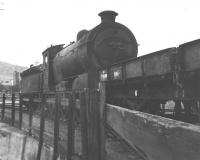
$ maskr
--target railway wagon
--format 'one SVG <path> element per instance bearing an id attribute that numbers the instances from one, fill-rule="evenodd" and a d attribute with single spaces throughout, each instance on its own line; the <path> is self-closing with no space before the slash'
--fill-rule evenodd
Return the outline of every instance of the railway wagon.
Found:
<path id="1" fill-rule="evenodd" d="M 169 48 L 136 58 L 130 59 L 110 66 L 99 71 L 99 77 L 100 81 L 106 81 L 108 85 L 107 84 L 108 103 L 126 107 L 132 109 L 160 115 L 169 117 L 173 117 L 182 120 L 191 122 L 192 121 L 198 121 L 200 113 L 199 103 L 200 91 L 200 62 L 200 39 L 182 44 L 179 47 Z M 168 104 L 171 99 L 174 103 L 171 108 Z"/>

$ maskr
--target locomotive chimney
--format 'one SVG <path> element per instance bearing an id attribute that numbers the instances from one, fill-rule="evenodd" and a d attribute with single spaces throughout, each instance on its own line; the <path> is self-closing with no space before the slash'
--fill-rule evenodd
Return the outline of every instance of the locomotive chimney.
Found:
<path id="1" fill-rule="evenodd" d="M 101 21 L 102 23 L 107 22 L 115 22 L 115 17 L 119 14 L 113 11 L 104 11 L 98 14 L 101 18 Z"/>

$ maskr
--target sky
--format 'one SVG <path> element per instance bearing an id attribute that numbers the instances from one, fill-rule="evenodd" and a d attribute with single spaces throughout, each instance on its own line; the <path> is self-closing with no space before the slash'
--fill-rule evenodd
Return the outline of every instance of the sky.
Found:
<path id="1" fill-rule="evenodd" d="M 2 61 L 23 66 L 29 66 L 37 62 L 42 63 L 42 52 L 48 47 L 53 44 L 68 44 L 76 39 L 77 32 L 83 29 L 91 29 L 100 23 L 100 18 L 97 14 L 104 10 L 113 10 L 120 14 L 116 17 L 116 21 L 125 25 L 132 31 L 136 38 L 139 45 L 139 56 L 170 47 L 177 47 L 179 44 L 191 41 L 200 38 L 200 23 L 199 19 L 200 15 L 200 0 L 117 0 L 0 0 L 0 61 Z"/>

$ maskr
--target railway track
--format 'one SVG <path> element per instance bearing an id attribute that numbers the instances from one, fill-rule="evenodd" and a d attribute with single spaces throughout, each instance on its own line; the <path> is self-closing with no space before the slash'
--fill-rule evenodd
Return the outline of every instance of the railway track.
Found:
<path id="1" fill-rule="evenodd" d="M 133 158 L 131 159 L 138 160 L 148 160 L 146 156 L 142 151 L 135 147 L 134 149 L 132 146 L 131 146 L 118 134 L 108 125 L 106 127 L 107 140 L 112 143 L 112 141 L 115 143 L 120 145 L 121 146 L 119 150 L 117 151 L 120 152 L 125 152 L 128 154 L 126 155 Z"/>

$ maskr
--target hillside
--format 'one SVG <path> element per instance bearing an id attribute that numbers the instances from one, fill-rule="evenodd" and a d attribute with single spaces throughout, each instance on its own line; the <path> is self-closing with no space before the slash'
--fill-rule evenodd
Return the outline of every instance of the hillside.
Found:
<path id="1" fill-rule="evenodd" d="M 26 69 L 28 68 L 26 67 L 24 67 L 20 66 L 7 63 L 0 61 L 0 82 L 3 81 L 8 81 L 13 79 L 13 72 L 16 71 L 21 72 Z"/>

